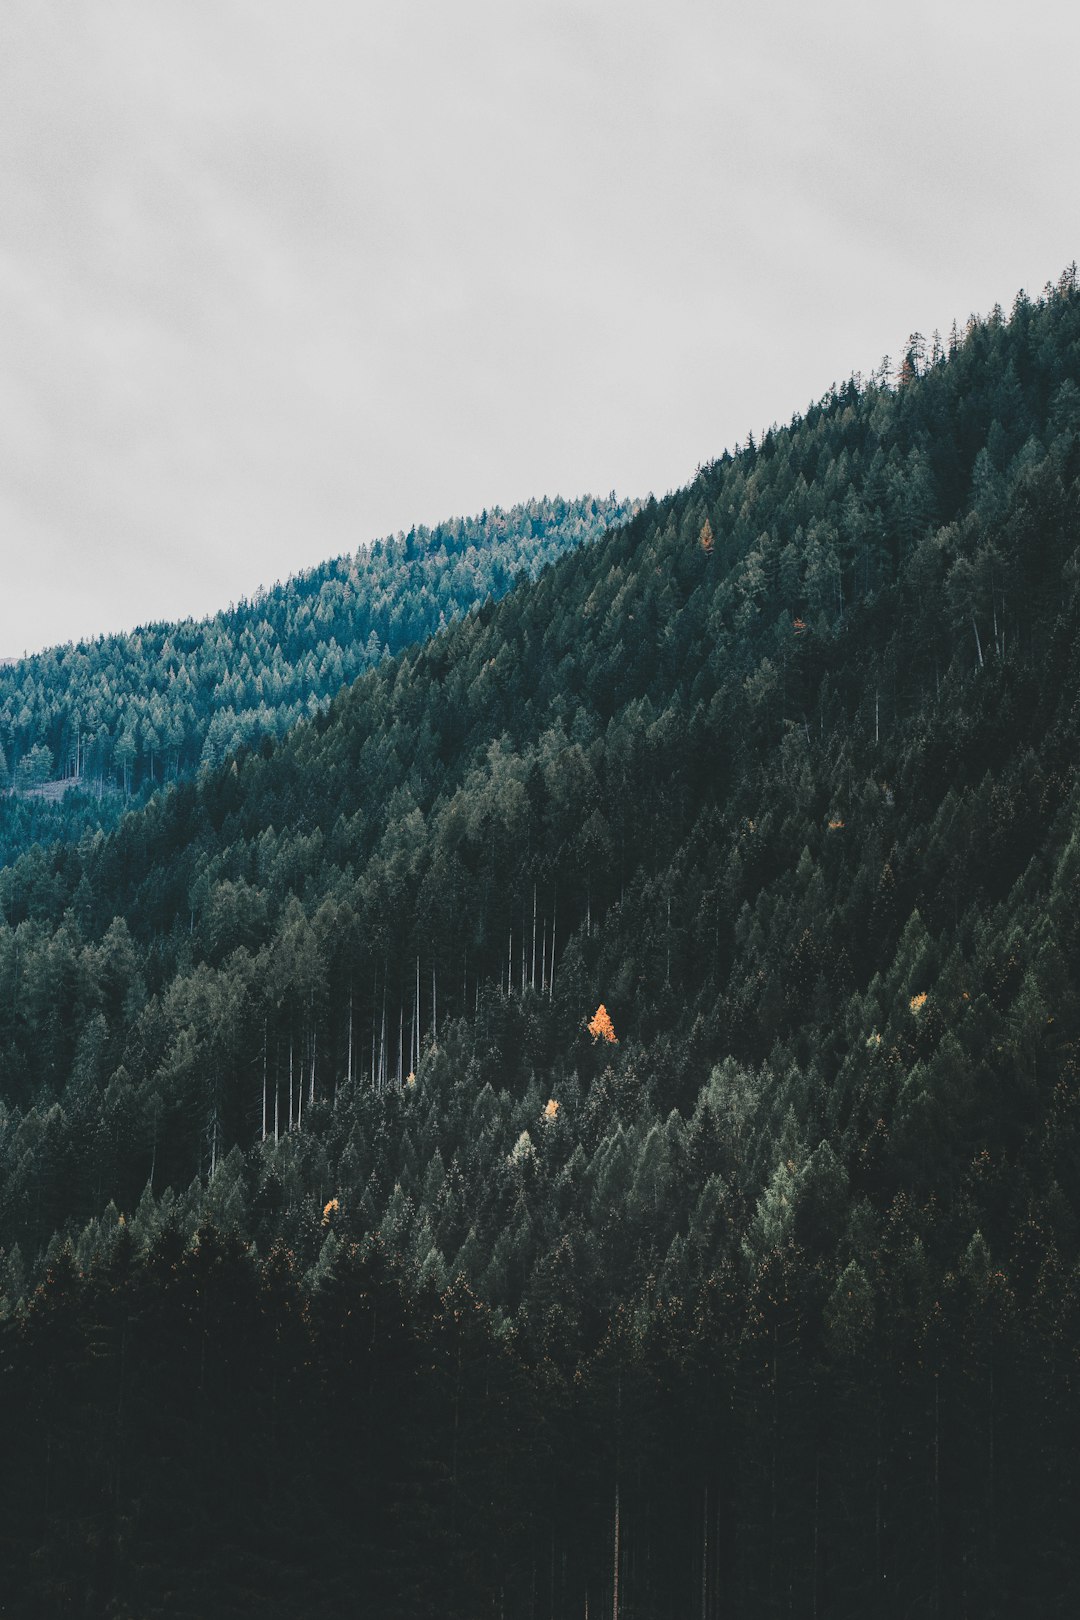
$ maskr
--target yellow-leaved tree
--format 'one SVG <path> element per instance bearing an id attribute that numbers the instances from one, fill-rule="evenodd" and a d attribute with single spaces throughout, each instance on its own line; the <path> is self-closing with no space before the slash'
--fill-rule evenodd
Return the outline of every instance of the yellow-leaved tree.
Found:
<path id="1" fill-rule="evenodd" d="M 611 1019 L 605 1006 L 602 1002 L 587 1027 L 594 1040 L 601 1039 L 613 1044 L 617 1044 L 617 1039 Z"/>

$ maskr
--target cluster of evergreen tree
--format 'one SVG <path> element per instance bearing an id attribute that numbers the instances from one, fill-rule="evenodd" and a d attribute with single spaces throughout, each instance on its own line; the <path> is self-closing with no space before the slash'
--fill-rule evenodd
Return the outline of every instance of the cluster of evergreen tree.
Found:
<path id="1" fill-rule="evenodd" d="M 370 671 L 311 721 L 159 796 L 108 834 L 29 853 L 0 875 L 0 1229 L 6 1309 L 0 1390 L 12 1450 L 3 1513 L 13 1585 L 30 1613 L 301 1613 L 335 1602 L 384 1614 L 650 1617 L 1072 1614 L 1077 1604 L 1080 1047 L 1080 293 L 1072 272 L 1040 298 L 978 321 L 929 359 L 913 344 L 896 384 L 853 381 L 538 578 Z"/>
<path id="2" fill-rule="evenodd" d="M 631 516 L 636 504 L 612 496 L 571 501 L 545 498 L 399 534 L 295 576 L 205 621 L 154 624 L 135 631 L 62 646 L 0 666 L 0 865 L 37 842 L 78 838 L 84 831 L 113 825 L 125 810 L 164 783 L 219 765 L 227 755 L 316 713 L 338 690 L 389 655 L 436 632 L 488 598 L 499 599 L 519 576 L 535 577 L 549 562 Z"/>

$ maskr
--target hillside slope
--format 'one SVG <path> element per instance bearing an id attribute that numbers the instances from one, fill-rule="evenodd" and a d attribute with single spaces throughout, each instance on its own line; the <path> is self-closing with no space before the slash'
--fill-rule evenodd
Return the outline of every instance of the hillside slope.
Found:
<path id="1" fill-rule="evenodd" d="M 534 577 L 551 561 L 629 517 L 638 503 L 606 499 L 538 500 L 392 536 L 308 570 L 206 620 L 156 624 L 0 663 L 0 787 L 12 786 L 14 797 L 0 797 L 0 866 L 31 845 L 113 825 L 134 797 L 144 799 L 160 785 L 215 766 L 229 753 L 266 735 L 280 736 L 301 718 L 307 718 L 364 670 L 446 625 L 489 597 L 499 599 L 519 576 Z"/>
<path id="2" fill-rule="evenodd" d="M 0 1223 L 9 1300 L 16 1301 L 4 1344 L 16 1490 L 4 1498 L 10 1566 L 41 1607 L 61 1580 L 142 1613 L 300 1613 L 362 1593 L 376 1614 L 630 1615 L 1067 1615 L 1076 1607 L 1078 1256 L 1080 754 L 1080 293 L 1071 274 L 1041 299 L 989 317 L 930 364 L 913 351 L 897 387 L 852 382 L 541 577 L 365 676 L 311 723 L 157 799 L 107 837 L 27 857 L 0 877 L 0 1048 L 6 1109 L 0 1134 Z M 196 1574 L 179 1552 L 179 1531 L 202 1548 Z"/>

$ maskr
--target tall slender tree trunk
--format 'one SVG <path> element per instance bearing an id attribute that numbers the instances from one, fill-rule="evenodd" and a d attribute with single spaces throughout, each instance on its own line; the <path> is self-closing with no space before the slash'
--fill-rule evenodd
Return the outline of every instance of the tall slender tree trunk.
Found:
<path id="1" fill-rule="evenodd" d="M 934 1620 L 940 1620 L 941 1612 L 941 1525 L 940 1502 L 940 1395 L 939 1374 L 934 1374 L 934 1432 L 933 1455 L 934 1527 L 935 1562 L 934 1567 Z"/>
<path id="2" fill-rule="evenodd" d="M 617 1385 L 616 1437 L 616 1455 L 613 1534 L 612 1597 L 612 1620 L 618 1620 L 619 1613 L 620 1563 L 621 1539 L 620 1486 L 621 1466 L 621 1371 Z"/>
<path id="3" fill-rule="evenodd" d="M 620 1492 L 618 1476 L 616 1474 L 614 1506 L 613 1547 L 613 1575 L 612 1579 L 613 1589 L 612 1620 L 618 1620 L 619 1609 L 620 1537 L 621 1528 L 620 1517 Z"/>
<path id="4" fill-rule="evenodd" d="M 879 1383 L 875 1400 L 875 1550 L 876 1582 L 879 1589 L 885 1577 L 883 1565 L 882 1544 L 882 1523 L 883 1519 L 882 1504 L 882 1451 L 883 1447 L 882 1432 L 882 1395 Z"/>
<path id="5" fill-rule="evenodd" d="M 419 1066 L 419 993 L 420 971 L 419 955 L 417 954 L 415 968 L 414 994 L 410 1034 L 410 1072 L 415 1074 Z"/>
<path id="6" fill-rule="evenodd" d="M 774 1322 L 772 1333 L 772 1350 L 770 1388 L 771 1398 L 770 1493 L 770 1512 L 768 1574 L 768 1587 L 770 1610 L 773 1606 L 774 1594 L 777 1512 L 777 1454 L 779 1438 L 778 1431 L 777 1329 Z"/>
<path id="7" fill-rule="evenodd" d="M 388 1076 L 387 1059 L 386 1014 L 386 965 L 384 961 L 381 1026 L 379 1050 L 378 1087 L 379 1092 L 386 1090 Z"/>
<path id="8" fill-rule="evenodd" d="M 373 1087 L 377 1087 L 376 1052 L 376 1040 L 378 997 L 378 974 L 376 969 L 373 990 L 371 1036 L 371 1064 L 370 1069 L 371 1083 Z"/>
<path id="9" fill-rule="evenodd" d="M 812 1612 L 813 1620 L 817 1620 L 819 1612 L 819 1558 L 820 1536 L 820 1454 L 816 1447 L 815 1452 L 813 1543 L 812 1592 Z"/>
<path id="10" fill-rule="evenodd" d="M 701 1598 L 701 1620 L 708 1620 L 708 1589 L 709 1543 L 708 1495 L 708 1486 L 707 1481 L 704 1488 L 702 1524 L 703 1528 L 702 1555 Z"/>

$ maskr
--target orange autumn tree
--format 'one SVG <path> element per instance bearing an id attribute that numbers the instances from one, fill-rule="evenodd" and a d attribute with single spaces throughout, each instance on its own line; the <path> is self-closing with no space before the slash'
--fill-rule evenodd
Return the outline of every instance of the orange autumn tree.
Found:
<path id="1" fill-rule="evenodd" d="M 617 1039 L 611 1019 L 603 1003 L 601 1003 L 592 1019 L 587 1026 L 589 1032 L 592 1036 L 594 1041 L 601 1038 L 610 1043 L 617 1044 Z"/>

